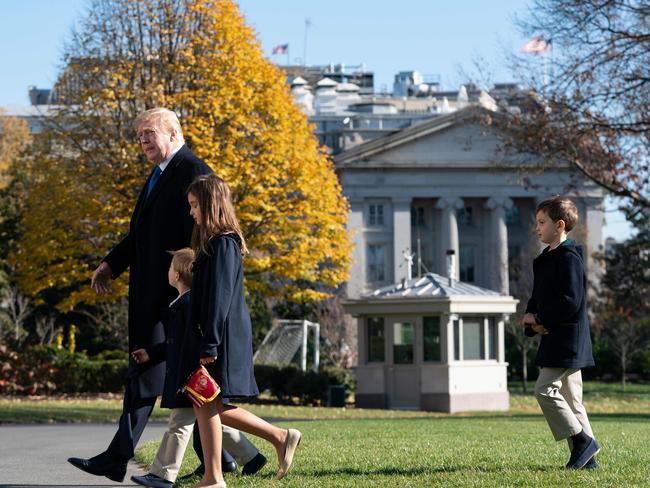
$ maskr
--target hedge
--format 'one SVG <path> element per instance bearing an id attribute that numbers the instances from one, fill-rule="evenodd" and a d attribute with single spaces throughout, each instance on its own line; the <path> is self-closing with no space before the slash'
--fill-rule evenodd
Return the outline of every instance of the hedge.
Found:
<path id="1" fill-rule="evenodd" d="M 0 345 L 0 394 L 16 395 L 78 394 L 83 393 L 122 392 L 128 365 L 128 354 L 124 351 L 105 351 L 96 356 L 90 357 L 83 352 L 71 352 L 51 346 L 33 346 L 20 353 L 9 350 L 5 345 Z M 329 385 L 343 385 L 348 393 L 354 390 L 354 380 L 351 372 L 345 369 L 326 365 L 317 373 L 311 371 L 303 372 L 297 366 L 267 365 L 255 365 L 255 375 L 260 391 L 266 391 L 277 400 L 284 403 L 297 403 L 305 405 L 314 405 L 326 402 Z"/>

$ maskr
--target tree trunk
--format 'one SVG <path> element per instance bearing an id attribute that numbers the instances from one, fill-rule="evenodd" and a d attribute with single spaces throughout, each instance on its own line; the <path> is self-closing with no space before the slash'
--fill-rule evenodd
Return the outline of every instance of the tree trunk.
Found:
<path id="1" fill-rule="evenodd" d="M 626 358 L 626 354 L 624 351 L 621 356 L 621 369 L 622 373 L 621 376 L 621 381 L 622 391 L 625 392 L 626 390 L 626 362 L 627 362 Z"/>

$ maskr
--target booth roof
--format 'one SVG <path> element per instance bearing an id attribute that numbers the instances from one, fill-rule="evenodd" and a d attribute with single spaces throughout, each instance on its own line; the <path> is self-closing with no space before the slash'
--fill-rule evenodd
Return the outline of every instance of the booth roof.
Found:
<path id="1" fill-rule="evenodd" d="M 366 295 L 362 298 L 400 298 L 404 297 L 417 298 L 447 297 L 456 296 L 503 296 L 498 292 L 459 281 L 450 279 L 434 273 L 426 273 L 428 274 L 399 283 L 380 288 L 369 294 Z"/>

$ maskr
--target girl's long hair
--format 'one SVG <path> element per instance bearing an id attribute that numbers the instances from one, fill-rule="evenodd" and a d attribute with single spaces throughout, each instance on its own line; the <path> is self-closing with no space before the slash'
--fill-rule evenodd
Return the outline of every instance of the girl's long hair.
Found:
<path id="1" fill-rule="evenodd" d="M 191 193 L 198 201 L 201 215 L 200 224 L 194 226 L 192 236 L 191 245 L 197 256 L 201 253 L 210 254 L 209 242 L 212 237 L 228 234 L 234 234 L 239 238 L 241 254 L 246 255 L 248 251 L 236 214 L 232 201 L 230 188 L 224 180 L 213 174 L 198 176 L 189 186 L 186 193 Z"/>

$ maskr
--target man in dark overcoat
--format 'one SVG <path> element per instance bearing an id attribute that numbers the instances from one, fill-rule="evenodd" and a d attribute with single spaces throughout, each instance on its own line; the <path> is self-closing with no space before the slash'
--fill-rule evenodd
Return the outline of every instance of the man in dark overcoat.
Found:
<path id="1" fill-rule="evenodd" d="M 134 123 L 139 143 L 146 157 L 154 166 L 140 193 L 131 219 L 128 233 L 104 258 L 93 274 L 91 286 L 98 293 L 109 291 L 109 282 L 129 269 L 129 310 L 128 319 L 129 353 L 140 348 L 147 348 L 164 340 L 164 330 L 160 320 L 162 312 L 174 298 L 175 292 L 168 284 L 167 275 L 171 259 L 168 251 L 190 246 L 193 224 L 185 190 L 197 176 L 213 171 L 185 145 L 179 120 L 173 111 L 157 107 L 139 115 Z M 84 471 L 118 481 L 124 480 L 128 460 L 134 456 L 134 450 L 153 409 L 156 397 L 162 393 L 165 373 L 165 363 L 138 365 L 130 356 L 122 411 L 117 432 L 106 451 L 90 459 L 70 458 L 69 462 Z"/>

